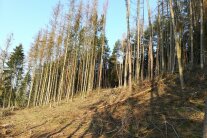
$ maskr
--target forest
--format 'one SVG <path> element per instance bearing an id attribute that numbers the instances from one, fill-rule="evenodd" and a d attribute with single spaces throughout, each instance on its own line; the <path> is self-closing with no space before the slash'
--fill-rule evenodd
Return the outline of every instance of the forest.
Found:
<path id="1" fill-rule="evenodd" d="M 200 137 L 207 138 L 207 106 L 205 100 L 207 93 L 207 0 L 157 0 L 156 8 L 152 10 L 152 6 L 149 0 L 125 0 L 125 13 L 127 30 L 126 34 L 115 43 L 111 50 L 106 33 L 108 7 L 111 3 L 107 0 L 102 6 L 101 12 L 98 8 L 99 0 L 90 0 L 87 2 L 73 0 L 69 0 L 69 5 L 63 4 L 60 0 L 54 8 L 47 26 L 39 30 L 27 54 L 24 50 L 24 46 L 20 44 L 10 51 L 13 39 L 13 33 L 8 36 L 3 46 L 0 47 L 0 113 L 0 137 L 56 137 L 87 137 L 87 135 L 74 135 L 76 131 L 72 134 L 66 136 L 61 133 L 65 128 L 60 131 L 51 131 L 44 135 L 35 135 L 42 133 L 40 130 L 33 134 L 32 128 L 26 128 L 25 131 L 18 133 L 17 129 L 10 132 L 10 126 L 2 126 L 1 121 L 5 122 L 9 122 L 15 112 L 23 112 L 37 110 L 42 109 L 53 115 L 52 110 L 59 112 L 64 103 L 69 110 L 76 112 L 76 108 L 83 104 L 100 111 L 97 118 L 93 119 L 87 132 L 91 132 L 91 137 L 187 137 Z M 199 114 L 200 119 L 185 119 L 186 116 L 194 114 Z M 98 99 L 98 97 L 102 97 L 101 103 L 93 104 L 93 100 Z M 110 102 L 114 95 L 116 97 L 111 104 L 104 104 L 105 99 Z M 125 116 L 118 120 L 118 115 L 123 111 Z M 182 116 L 180 112 L 185 112 L 184 119 L 174 119 Z M 194 108 L 193 101 L 200 104 Z M 110 91 L 109 94 L 104 95 L 104 91 Z M 131 20 L 133 15 L 136 20 Z M 85 123 L 80 122 L 80 127 Z M 85 101 L 88 97 L 91 100 Z M 146 111 L 149 107 L 151 111 Z M 6 116 L 11 116 L 10 120 Z M 149 93 L 149 99 L 146 97 Z M 171 101 L 166 103 L 167 99 Z M 148 12 L 146 14 L 145 7 Z"/>

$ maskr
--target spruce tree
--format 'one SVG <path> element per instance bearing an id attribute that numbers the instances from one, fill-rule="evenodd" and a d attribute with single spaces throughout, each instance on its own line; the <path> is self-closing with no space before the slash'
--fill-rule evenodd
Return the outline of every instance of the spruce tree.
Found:
<path id="1" fill-rule="evenodd" d="M 24 59 L 24 55 L 23 48 L 22 44 L 21 44 L 15 48 L 13 52 L 12 52 L 8 62 L 7 61 L 7 65 L 9 69 L 11 88 L 9 99 L 9 107 L 11 104 L 11 99 L 13 102 L 13 107 L 15 103 L 16 106 L 15 100 L 16 102 L 16 96 L 19 96 L 20 87 L 22 82 L 23 76 Z"/>

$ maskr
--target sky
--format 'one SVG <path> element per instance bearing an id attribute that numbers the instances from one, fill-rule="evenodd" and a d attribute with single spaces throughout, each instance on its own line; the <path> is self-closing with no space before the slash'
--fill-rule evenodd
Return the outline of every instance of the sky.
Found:
<path id="1" fill-rule="evenodd" d="M 49 22 L 51 16 L 52 10 L 55 6 L 59 0 L 0 0 L 0 48 L 3 48 L 6 39 L 9 34 L 13 33 L 14 37 L 12 44 L 12 48 L 13 48 L 21 43 L 24 47 L 25 51 L 27 52 L 31 45 L 33 41 L 35 36 L 40 29 L 45 27 Z M 121 39 L 123 35 L 126 31 L 126 23 L 125 0 L 109 0 L 109 5 L 107 13 L 106 34 L 107 40 L 108 38 L 110 48 L 112 49 L 116 40 Z M 135 0 L 131 0 L 131 9 L 132 11 L 136 9 L 136 5 Z M 99 0 L 99 8 L 102 12 L 102 5 L 104 2 L 104 0 Z M 156 0 L 150 0 L 150 4 L 153 8 Z M 131 22 L 135 21 L 134 20 L 135 15 L 131 15 Z M 68 0 L 60 0 L 64 4 L 68 2 Z M 147 14 L 147 11 L 144 13 Z"/>

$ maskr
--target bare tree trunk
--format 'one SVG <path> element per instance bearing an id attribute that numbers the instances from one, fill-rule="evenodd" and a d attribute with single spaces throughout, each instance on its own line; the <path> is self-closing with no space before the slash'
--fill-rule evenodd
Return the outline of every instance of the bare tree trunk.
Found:
<path id="1" fill-rule="evenodd" d="M 95 69 L 96 54 L 97 34 L 97 23 L 98 21 L 97 16 L 97 12 L 98 0 L 93 0 L 92 16 L 91 20 L 92 28 L 90 28 L 94 31 L 92 31 L 91 42 L 91 50 L 90 61 L 89 59 L 90 63 L 90 67 L 89 69 L 90 75 L 87 77 L 89 77 L 88 82 L 88 86 L 87 93 L 88 93 L 93 90 L 94 86 Z"/>
<path id="2" fill-rule="evenodd" d="M 131 64 L 132 66 L 131 57 L 131 52 L 130 37 L 130 0 L 126 0 L 126 6 L 127 16 L 126 14 L 127 22 L 127 41 L 128 55 L 128 61 L 129 65 L 128 63 L 129 69 L 129 79 L 128 81 L 129 85 L 128 83 L 129 87 L 129 90 L 131 93 L 132 89 L 132 68 Z"/>
<path id="3" fill-rule="evenodd" d="M 140 79 L 140 0 L 137 0 L 137 45 L 136 60 L 136 82 L 138 83 Z"/>
<path id="4" fill-rule="evenodd" d="M 71 99 L 72 101 L 74 96 L 75 90 L 74 88 L 76 76 L 77 71 L 76 67 L 77 69 L 77 61 L 78 57 L 76 56 L 78 55 L 77 52 L 78 54 L 77 48 L 76 48 L 74 60 L 74 67 L 73 65 L 74 69 L 72 75 L 71 88 Z M 76 44 L 75 43 L 75 45 L 76 45 Z"/>
<path id="5" fill-rule="evenodd" d="M 160 54 L 158 53 L 160 53 L 160 49 L 161 41 L 160 36 L 161 38 L 161 33 L 160 29 L 161 31 L 160 26 L 161 19 L 160 16 L 160 0 L 158 0 L 157 4 L 158 2 L 158 40 L 157 44 L 156 57 L 156 75 L 159 75 L 160 71 L 160 56 L 159 58 Z"/>
<path id="6" fill-rule="evenodd" d="M 179 31 L 180 29 L 178 25 L 176 27 L 175 22 L 174 13 L 172 5 L 173 5 L 172 0 L 170 0 L 170 9 L 172 21 L 172 23 L 174 31 L 174 36 L 176 45 L 177 55 L 179 69 L 180 81 L 182 89 L 184 88 L 184 83 L 183 74 L 183 70 L 181 58 L 181 53 L 180 38 L 180 33 Z M 178 32 L 175 32 L 176 29 Z"/>
<path id="7" fill-rule="evenodd" d="M 104 6 L 103 22 L 102 26 L 103 26 L 102 34 L 103 36 L 102 35 L 103 39 L 102 37 L 101 51 L 100 67 L 99 76 L 98 88 L 99 90 L 101 86 L 102 76 L 103 61 L 103 55 L 105 44 L 105 33 L 106 19 L 106 15 L 108 4 L 108 0 L 106 0 L 106 2 Z"/>
<path id="8" fill-rule="evenodd" d="M 57 97 L 57 93 L 58 87 L 57 89 L 58 85 L 58 80 L 59 82 L 58 75 L 58 71 L 59 69 L 58 68 L 60 63 L 59 62 L 60 62 L 58 58 L 58 64 L 58 65 L 56 69 L 55 81 L 54 79 L 55 83 L 54 84 L 54 92 L 53 97 L 53 101 L 55 104 Z M 57 57 L 59 58 L 61 57 Z"/>
<path id="9" fill-rule="evenodd" d="M 124 72 L 124 87 L 128 86 L 127 85 L 127 79 L 128 65 L 128 48 L 126 45 L 125 50 L 125 59 Z M 124 45 L 124 42 L 123 43 Z"/>
<path id="10" fill-rule="evenodd" d="M 170 59 L 171 65 L 171 73 L 175 72 L 174 71 L 175 61 L 175 48 L 173 44 L 174 42 L 173 36 L 173 32 L 172 19 L 170 19 L 170 47 L 171 51 L 170 55 L 171 61 Z"/>
<path id="11" fill-rule="evenodd" d="M 53 73 L 52 75 L 52 70 L 53 64 L 51 60 L 50 62 L 52 63 L 49 63 L 49 71 L 47 85 L 45 94 L 45 98 L 44 103 L 47 104 L 49 103 L 50 92 L 51 84 L 52 77 Z"/>
<path id="12" fill-rule="evenodd" d="M 164 11 L 164 1 L 162 0 L 162 18 L 160 26 L 161 24 L 160 40 L 161 38 L 161 58 L 162 56 L 161 60 L 162 58 L 161 62 L 162 68 L 162 73 L 165 72 L 165 59 L 164 54 L 165 56 L 164 51 L 164 44 L 163 35 L 163 31 L 164 25 L 163 27 L 164 23 L 163 25 Z"/>
<path id="13" fill-rule="evenodd" d="M 191 65 L 191 69 L 193 67 L 194 59 L 194 51 L 193 38 L 193 19 L 192 6 L 192 0 L 190 0 L 190 6 L 189 4 L 190 14 L 190 39 L 191 53 L 191 62 L 190 60 L 191 64 L 190 62 Z"/>
<path id="14" fill-rule="evenodd" d="M 204 34 L 203 36 L 204 29 L 203 22 L 203 0 L 200 0 L 200 61 L 201 69 L 203 69 L 204 65 L 204 58 L 203 43 L 203 38 Z"/>
<path id="15" fill-rule="evenodd" d="M 203 138 L 207 138 L 207 98 L 205 101 L 205 114 L 203 124 Z"/>
<path id="16" fill-rule="evenodd" d="M 145 47 L 144 46 L 146 45 L 142 44 L 142 45 L 141 49 L 142 47 L 141 53 L 142 51 L 142 55 L 141 59 L 142 57 L 141 61 L 142 59 L 141 72 L 141 79 L 143 82 L 144 78 L 144 72 L 145 58 Z M 142 27 L 141 33 L 143 37 L 144 35 L 144 14 L 145 16 L 144 11 L 145 11 L 143 7 L 143 16 L 142 14 L 143 18 Z M 144 6 L 144 1 L 146 0 L 143 0 L 143 4 Z M 143 40 L 142 39 L 142 41 L 143 41 Z"/>
<path id="17" fill-rule="evenodd" d="M 37 100 L 37 96 L 34 97 L 34 101 L 33 102 L 34 106 L 36 106 L 38 102 L 38 105 L 43 105 L 43 102 L 45 94 L 45 89 L 47 86 L 48 72 L 47 74 L 48 70 L 48 65 L 46 65 L 46 69 L 44 73 L 45 73 L 43 79 L 42 77 L 43 80 L 41 82 L 42 85 L 40 91 L 39 90 L 40 96 Z M 37 94 L 38 91 L 37 90 L 38 86 L 35 91 Z"/>
<path id="18" fill-rule="evenodd" d="M 30 88 L 28 101 L 27 106 L 28 108 L 30 105 L 31 97 L 34 83 L 34 79 L 35 75 L 34 70 L 32 74 L 33 76 L 32 77 L 31 84 Z"/>
<path id="19" fill-rule="evenodd" d="M 43 81 L 43 77 L 45 72 L 44 71 L 44 65 L 42 65 L 42 68 L 40 64 L 41 70 L 41 74 L 39 82 L 37 82 L 36 86 L 34 87 L 36 87 L 34 91 L 34 93 L 37 93 L 37 96 L 36 96 L 39 100 L 40 98 L 42 85 Z M 36 106 L 39 102 L 40 101 L 35 99 L 34 106 Z"/>
<path id="20" fill-rule="evenodd" d="M 8 103 L 8 108 L 12 107 L 11 106 L 12 95 L 13 91 L 12 93 L 12 88 L 10 88 L 9 96 Z"/>
<path id="21" fill-rule="evenodd" d="M 66 64 L 68 55 L 70 42 L 71 36 L 71 31 L 72 21 L 74 9 L 75 4 L 75 0 L 70 0 L 70 4 L 71 8 L 69 12 L 68 23 L 68 27 L 67 29 L 68 33 L 67 31 L 66 47 L 64 57 L 63 65 L 60 78 L 61 78 L 60 81 L 58 91 L 58 102 L 60 102 L 62 93 L 63 91 L 63 81 L 65 80 L 65 76 Z"/>
<path id="22" fill-rule="evenodd" d="M 151 11 L 149 3 L 149 0 L 146 0 L 148 9 L 148 19 L 149 17 L 148 21 L 149 19 L 150 33 L 149 46 L 148 61 L 148 71 L 149 79 L 153 79 L 154 75 L 153 77 L 154 74 L 153 63 L 154 65 L 153 60 L 153 56 L 154 58 L 153 53 L 153 45 L 152 40 L 153 42 L 152 38 L 153 40 L 153 29 L 151 21 Z"/>

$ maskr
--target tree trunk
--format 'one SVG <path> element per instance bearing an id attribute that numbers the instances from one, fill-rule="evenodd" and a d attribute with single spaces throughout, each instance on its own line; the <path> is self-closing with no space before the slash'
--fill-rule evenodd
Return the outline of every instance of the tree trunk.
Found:
<path id="1" fill-rule="evenodd" d="M 181 52 L 180 39 L 180 35 L 181 35 L 179 31 L 180 29 L 178 25 L 176 27 L 175 22 L 174 13 L 172 5 L 173 5 L 172 0 L 170 0 L 170 9 L 172 21 L 173 28 L 174 30 L 174 36 L 177 53 L 178 65 L 179 69 L 180 81 L 182 89 L 184 88 L 184 83 L 183 74 L 183 70 L 181 58 Z M 176 29 L 177 31 L 176 33 L 175 31 Z"/>
<path id="2" fill-rule="evenodd" d="M 194 59 L 194 51 L 193 38 L 193 19 L 192 6 L 192 0 L 190 0 L 190 6 L 189 4 L 190 14 L 190 39 L 191 53 L 191 62 L 190 60 L 191 64 L 191 69 L 193 67 Z"/>
<path id="3" fill-rule="evenodd" d="M 125 59 L 124 72 L 124 87 L 128 86 L 127 85 L 127 79 L 128 65 L 128 48 L 126 45 L 125 50 Z M 123 43 L 124 43 L 124 42 L 123 41 Z"/>
<path id="4" fill-rule="evenodd" d="M 203 69 L 204 65 L 204 58 L 203 43 L 203 38 L 204 34 L 203 36 L 204 29 L 203 22 L 203 0 L 200 0 L 200 61 L 201 69 Z"/>
<path id="5" fill-rule="evenodd" d="M 137 3 L 137 45 L 136 60 L 136 82 L 138 83 L 140 79 L 140 0 L 138 0 Z"/>
<path id="6" fill-rule="evenodd" d="M 148 75 L 149 79 L 153 79 L 154 75 L 153 77 L 154 74 L 153 63 L 154 65 L 153 60 L 154 60 L 153 57 L 154 57 L 153 54 L 153 41 L 152 43 L 153 39 L 152 41 L 153 37 L 153 29 L 151 21 L 151 11 L 149 3 L 149 0 L 146 0 L 148 9 L 148 17 L 150 29 L 150 34 L 149 45 L 148 60 Z"/>
<path id="7" fill-rule="evenodd" d="M 103 22 L 102 27 L 103 25 L 102 36 L 103 34 L 102 38 L 101 47 L 101 53 L 100 66 L 99 77 L 98 88 L 99 90 L 101 86 L 102 76 L 103 61 L 103 55 L 105 44 L 105 31 L 106 17 L 107 8 L 108 4 L 108 0 L 106 0 L 106 3 L 104 7 Z"/>
<path id="8" fill-rule="evenodd" d="M 27 106 L 28 108 L 30 105 L 31 98 L 33 87 L 35 74 L 34 70 L 32 74 L 33 76 L 32 77 L 31 84 L 30 88 L 28 101 Z"/>
<path id="9" fill-rule="evenodd" d="M 128 63 L 129 71 L 129 77 L 128 81 L 129 89 L 130 93 L 132 90 L 132 68 L 131 64 L 132 66 L 131 56 L 131 52 L 130 37 L 130 0 L 126 0 L 126 6 L 127 16 L 126 14 L 127 22 L 127 42 L 128 56 L 128 61 L 129 65 Z"/>
<path id="10" fill-rule="evenodd" d="M 207 138 L 207 98 L 205 101 L 205 114 L 203 124 L 203 138 Z"/>
<path id="11" fill-rule="evenodd" d="M 160 41 L 161 43 L 160 38 L 161 35 L 160 30 L 161 30 L 160 27 L 161 18 L 160 17 L 160 0 L 158 0 L 157 4 L 158 2 L 158 27 L 157 25 L 158 29 L 158 38 L 157 42 L 158 40 L 157 44 L 156 57 L 156 75 L 159 75 L 160 71 L 160 57 L 159 59 L 160 53 L 159 55 L 160 51 L 160 43 L 161 45 Z"/>

